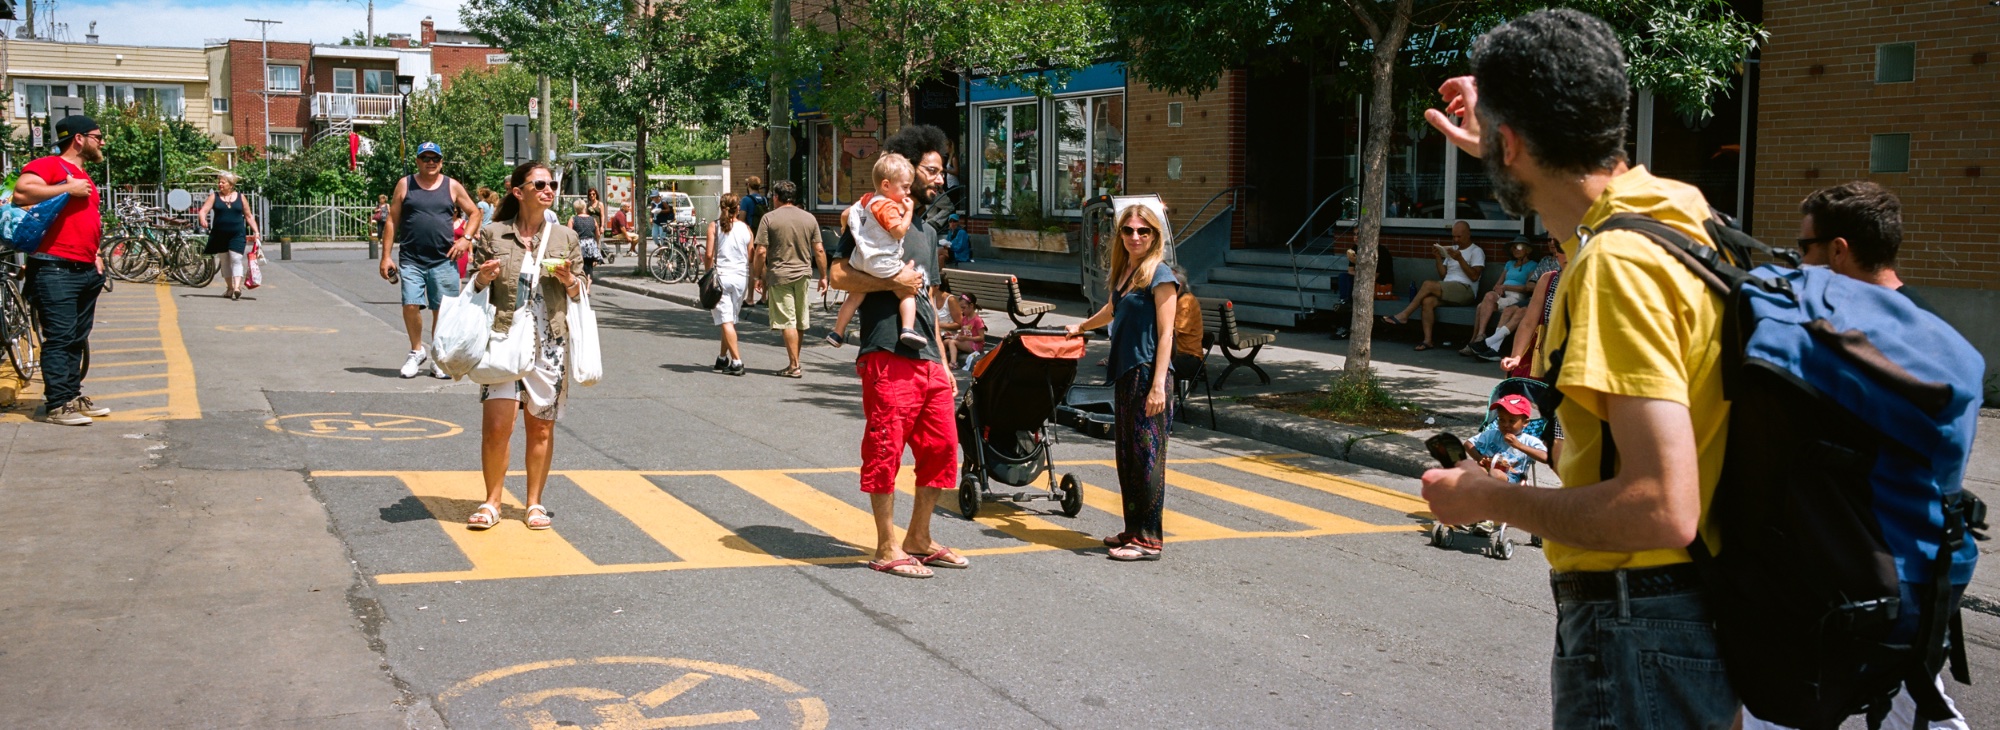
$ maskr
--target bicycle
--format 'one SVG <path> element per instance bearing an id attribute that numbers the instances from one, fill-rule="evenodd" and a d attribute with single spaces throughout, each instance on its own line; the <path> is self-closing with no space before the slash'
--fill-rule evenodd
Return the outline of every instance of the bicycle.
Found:
<path id="1" fill-rule="evenodd" d="M 25 278 L 25 267 L 10 257 L 0 263 L 0 356 L 4 356 L 24 383 L 33 378 L 38 369 L 42 338 L 39 323 L 20 285 Z"/>
<path id="2" fill-rule="evenodd" d="M 174 281 L 190 287 L 208 287 L 220 270 L 220 264 L 214 257 L 201 253 L 204 242 L 194 234 L 194 224 L 174 217 L 162 209 L 135 203 L 120 204 L 118 220 L 100 248 L 100 255 L 104 257 L 107 271 L 113 278 L 135 282 L 151 282 L 163 273 Z"/>
<path id="3" fill-rule="evenodd" d="M 695 226 L 675 223 L 665 227 L 663 238 L 655 241 L 653 249 L 649 254 L 649 271 L 655 279 L 668 284 L 694 281 L 700 276 L 706 256 L 705 248 L 696 242 L 694 231 Z"/>

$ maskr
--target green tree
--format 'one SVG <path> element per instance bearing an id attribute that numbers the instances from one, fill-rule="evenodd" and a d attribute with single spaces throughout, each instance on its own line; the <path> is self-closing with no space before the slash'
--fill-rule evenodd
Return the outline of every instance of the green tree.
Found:
<path id="1" fill-rule="evenodd" d="M 1418 121 L 1394 112 L 1399 98 L 1435 105 L 1433 79 L 1466 72 L 1465 50 L 1479 34 L 1513 16 L 1550 3 L 1515 0 L 1472 2 L 1461 0 L 1214 0 L 1202 3 L 1163 3 L 1150 0 L 1103 0 L 1113 19 L 1113 47 L 1133 75 L 1157 88 L 1193 96 L 1215 89 L 1223 72 L 1246 67 L 1256 73 L 1306 58 L 1315 78 L 1328 77 L 1335 89 L 1365 95 L 1368 105 L 1362 165 L 1362 201 L 1384 200 L 1390 138 L 1396 127 Z M 1578 0 L 1561 4 L 1601 16 L 1615 27 L 1627 52 L 1631 80 L 1691 117 L 1709 117 L 1714 96 L 1725 91 L 1744 57 L 1765 37 L 1761 30 L 1737 17 L 1726 0 Z M 1352 374 L 1370 371 L 1372 358 L 1373 288 L 1357 286 L 1346 367 Z M 1356 280 L 1374 281 L 1383 211 L 1380 205 L 1365 202 L 1358 214 Z M 1332 63 L 1323 59 L 1361 59 L 1367 63 Z"/>
<path id="2" fill-rule="evenodd" d="M 86 113 L 98 122 L 105 137 L 105 161 L 85 165 L 94 179 L 118 185 L 133 184 L 176 186 L 195 182 L 193 170 L 210 164 L 217 144 L 197 127 L 181 119 L 168 118 L 155 106 L 147 104 L 123 104 L 101 105 L 86 103 Z"/>

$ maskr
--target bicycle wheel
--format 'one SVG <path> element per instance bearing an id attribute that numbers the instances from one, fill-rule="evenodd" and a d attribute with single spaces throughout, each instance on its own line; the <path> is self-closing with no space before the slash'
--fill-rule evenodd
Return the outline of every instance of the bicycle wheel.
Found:
<path id="1" fill-rule="evenodd" d="M 108 241 L 105 245 L 107 273 L 116 279 L 134 282 L 150 281 L 157 276 L 157 267 L 146 241 L 136 236 L 127 235 Z"/>
<path id="2" fill-rule="evenodd" d="M 20 289 L 9 281 L 4 287 L 4 298 L 0 298 L 0 344 L 7 358 L 12 364 L 23 382 L 33 378 L 39 367 L 40 336 L 33 320 L 33 313 L 28 307 Z"/>
<path id="3" fill-rule="evenodd" d="M 201 254 L 199 248 L 195 247 L 190 239 L 177 235 L 170 240 L 172 263 L 167 272 L 170 278 L 184 285 L 196 288 L 205 288 L 211 284 L 219 270 L 215 257 Z"/>
<path id="4" fill-rule="evenodd" d="M 659 247 L 650 254 L 650 273 L 656 280 L 669 284 L 681 282 L 688 267 L 686 257 L 679 251 L 669 247 Z"/>

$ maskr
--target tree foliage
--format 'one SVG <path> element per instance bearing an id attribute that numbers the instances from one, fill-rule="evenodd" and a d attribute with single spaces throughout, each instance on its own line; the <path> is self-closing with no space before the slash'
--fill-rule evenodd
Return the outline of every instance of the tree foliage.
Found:
<path id="1" fill-rule="evenodd" d="M 115 185 L 165 183 L 170 186 L 193 182 L 195 169 L 210 165 L 217 146 L 214 140 L 196 126 L 183 120 L 168 118 L 155 106 L 146 104 L 118 104 L 100 105 L 88 101 L 85 112 L 98 122 L 105 137 L 105 161 L 86 164 L 86 170 L 98 181 L 110 180 Z"/>
<path id="2" fill-rule="evenodd" d="M 1069 70 L 1088 66 L 1104 59 L 1101 39 L 1108 37 L 1109 15 L 1097 0 L 1042 0 L 1032 4 L 1032 13 L 1015 0 L 800 0 L 793 9 L 794 18 L 810 19 L 792 32 L 785 77 L 804 81 L 803 100 L 850 128 L 895 106 L 907 117 L 913 87 L 929 78 L 952 78 L 965 71 L 992 72 L 1004 83 L 1038 94 L 1063 81 Z M 1045 69 L 1056 69 L 1053 76 L 1041 73 Z"/>

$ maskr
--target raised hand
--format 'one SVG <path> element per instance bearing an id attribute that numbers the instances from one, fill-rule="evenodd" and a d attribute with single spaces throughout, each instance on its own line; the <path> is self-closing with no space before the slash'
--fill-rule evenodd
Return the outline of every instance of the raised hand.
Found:
<path id="1" fill-rule="evenodd" d="M 1475 158 L 1481 157 L 1480 123 L 1476 114 L 1477 88 L 1473 77 L 1468 75 L 1448 79 L 1437 89 L 1445 104 L 1444 110 L 1428 109 L 1425 113 L 1426 121 L 1441 132 L 1448 141 Z"/>

